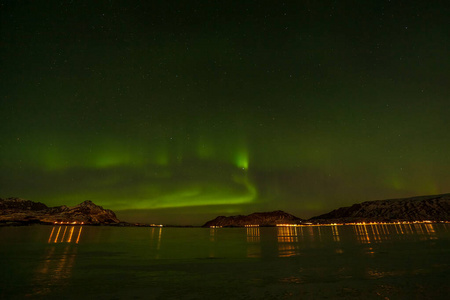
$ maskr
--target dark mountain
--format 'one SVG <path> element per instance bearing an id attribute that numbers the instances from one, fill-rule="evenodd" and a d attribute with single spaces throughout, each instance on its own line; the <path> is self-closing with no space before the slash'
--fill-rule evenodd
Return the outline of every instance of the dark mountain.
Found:
<path id="1" fill-rule="evenodd" d="M 37 223 L 74 222 L 88 224 L 116 224 L 120 222 L 113 211 L 101 207 L 88 200 L 72 207 L 64 206 L 66 205 L 55 207 L 47 207 L 45 204 L 17 198 L 9 198 L 5 199 L 0 199 L 0 223 Z"/>
<path id="2" fill-rule="evenodd" d="M 343 222 L 347 223 L 351 222 L 370 221 L 378 222 L 393 221 L 418 221 L 422 220 L 443 221 L 450 221 L 450 194 L 442 194 L 440 195 L 435 195 L 396 199 L 369 201 L 347 207 L 343 207 L 332 211 L 328 213 L 311 218 L 309 221 L 320 223 L 339 223 Z"/>
<path id="3" fill-rule="evenodd" d="M 45 204 L 38 202 L 34 202 L 29 200 L 25 200 L 18 198 L 13 198 L 1 199 L 0 197 L 0 211 L 5 210 L 18 210 L 36 211 L 43 210 L 48 208 Z"/>
<path id="4" fill-rule="evenodd" d="M 273 226 L 280 224 L 300 224 L 303 220 L 292 215 L 282 211 L 274 211 L 272 212 L 265 212 L 255 213 L 245 216 L 242 215 L 225 217 L 226 216 L 220 216 L 212 220 L 205 223 L 203 227 L 217 226 L 228 227 L 242 227 L 246 225 Z"/>

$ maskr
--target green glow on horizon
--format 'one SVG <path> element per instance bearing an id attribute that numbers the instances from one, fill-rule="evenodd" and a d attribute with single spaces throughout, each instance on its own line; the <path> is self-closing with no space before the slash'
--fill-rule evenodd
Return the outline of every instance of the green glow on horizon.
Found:
<path id="1" fill-rule="evenodd" d="M 134 200 L 129 203 L 123 205 L 111 204 L 118 209 L 148 209 L 171 208 L 182 207 L 205 206 L 228 205 L 252 203 L 254 201 L 257 194 L 256 188 L 252 185 L 246 177 L 233 176 L 234 182 L 235 182 L 245 187 L 245 190 L 240 192 L 227 189 L 229 188 L 213 185 L 205 188 L 204 184 L 196 184 L 177 191 L 158 193 L 158 191 L 151 187 L 146 190 L 151 194 L 156 192 L 160 195 L 151 197 L 141 200 Z"/>
<path id="2" fill-rule="evenodd" d="M 151 163 L 136 166 L 119 164 L 126 163 L 125 158 L 121 161 L 111 154 L 111 160 L 105 160 L 104 164 L 98 164 L 88 167 L 83 167 L 86 174 L 91 174 L 72 183 L 66 187 L 67 191 L 63 200 L 49 196 L 45 198 L 57 204 L 75 205 L 84 200 L 88 199 L 112 209 L 122 210 L 127 209 L 150 209 L 184 207 L 246 204 L 255 202 L 258 194 L 257 188 L 250 178 L 247 170 L 238 169 L 230 164 L 223 163 L 219 169 L 214 169 L 215 165 L 211 166 L 211 162 L 203 163 L 201 159 L 196 164 L 182 162 L 164 166 Z M 79 168 L 69 168 L 54 174 L 60 176 L 70 177 L 78 172 Z M 220 171 L 216 175 L 210 176 L 215 171 Z M 191 169 L 194 165 L 196 169 Z"/>

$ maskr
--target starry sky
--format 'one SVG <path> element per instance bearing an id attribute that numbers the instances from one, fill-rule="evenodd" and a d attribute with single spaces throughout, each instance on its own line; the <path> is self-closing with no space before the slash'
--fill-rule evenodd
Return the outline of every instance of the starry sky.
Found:
<path id="1" fill-rule="evenodd" d="M 17 197 L 43 202 L 49 206 L 77 204 L 88 199 L 116 212 L 119 218 L 128 221 L 199 225 L 218 215 L 248 214 L 257 211 L 284 210 L 304 219 L 343 206 L 368 200 L 446 193 L 450 191 L 450 28 L 448 24 L 450 5 L 444 1 L 303 1 L 0 1 L 0 197 Z"/>

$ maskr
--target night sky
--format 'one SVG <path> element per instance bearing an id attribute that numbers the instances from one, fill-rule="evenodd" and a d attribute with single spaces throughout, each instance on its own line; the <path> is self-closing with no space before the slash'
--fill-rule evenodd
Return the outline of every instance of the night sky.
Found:
<path id="1" fill-rule="evenodd" d="M 120 219 L 132 221 L 198 225 L 218 215 L 246 214 L 257 211 L 285 210 L 303 219 L 361 201 L 450 192 L 450 50 L 449 3 L 444 1 L 304 1 L 118 1 L 0 1 L 0 197 L 17 197 L 43 202 L 49 206 L 77 204 L 87 199 L 115 211 Z"/>

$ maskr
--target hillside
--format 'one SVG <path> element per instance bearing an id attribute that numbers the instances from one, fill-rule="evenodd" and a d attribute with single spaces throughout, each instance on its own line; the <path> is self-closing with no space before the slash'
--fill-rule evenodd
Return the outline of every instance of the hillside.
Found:
<path id="1" fill-rule="evenodd" d="M 249 215 L 243 216 L 243 215 L 224 217 L 226 216 L 220 216 L 216 218 L 205 223 L 203 227 L 219 226 L 224 227 L 242 227 L 246 225 L 272 226 L 276 226 L 278 224 L 300 224 L 303 220 L 285 212 L 281 211 L 274 211 L 272 212 L 266 212 L 254 213 Z"/>
<path id="2" fill-rule="evenodd" d="M 9 198 L 5 199 L 0 199 L 0 223 L 6 224 L 10 223 L 24 224 L 35 223 L 73 222 L 88 224 L 115 224 L 120 222 L 113 211 L 109 210 L 95 204 L 91 201 L 87 200 L 73 207 L 64 206 L 52 207 L 48 207 L 44 204 L 39 202 L 35 202 L 18 198 Z"/>
<path id="3" fill-rule="evenodd" d="M 450 194 L 436 195 L 424 196 L 396 199 L 368 201 L 357 204 L 347 207 L 342 207 L 325 214 L 314 217 L 308 220 L 313 222 L 322 223 L 372 221 L 378 222 L 391 221 L 419 221 L 423 220 L 442 221 L 450 221 Z"/>

